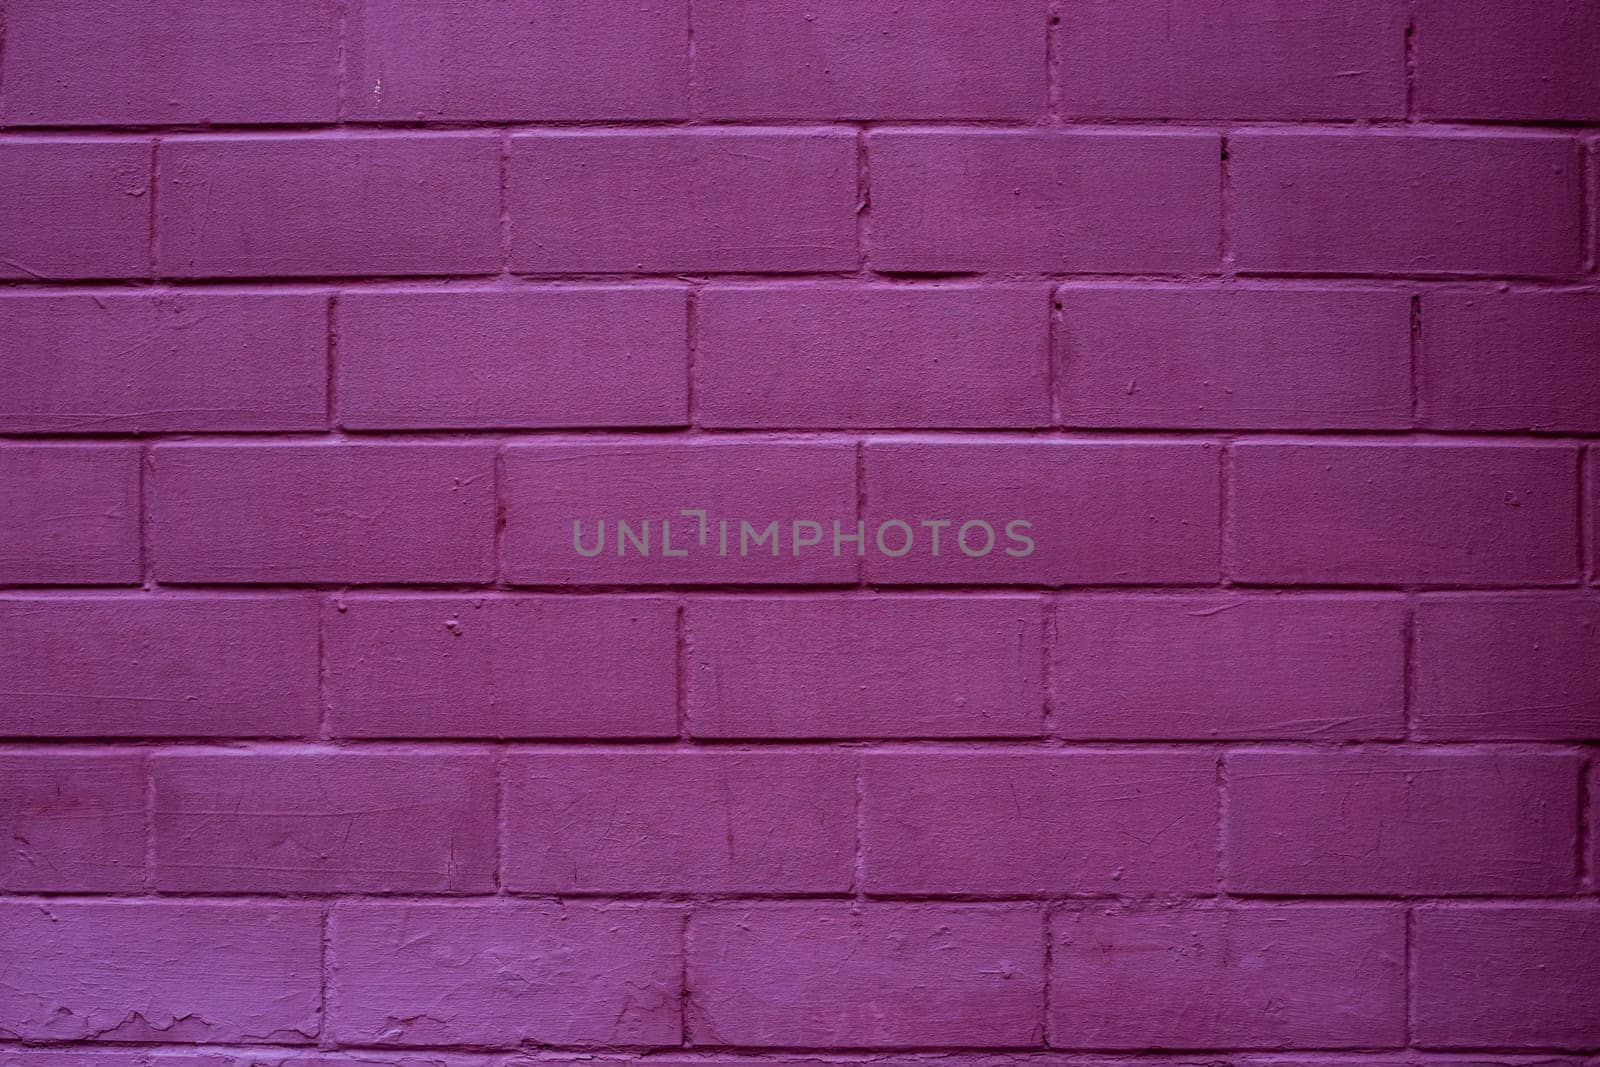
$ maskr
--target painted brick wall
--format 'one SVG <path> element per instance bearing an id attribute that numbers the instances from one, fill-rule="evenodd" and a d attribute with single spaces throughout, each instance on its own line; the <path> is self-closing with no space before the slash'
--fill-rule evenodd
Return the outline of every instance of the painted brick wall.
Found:
<path id="1" fill-rule="evenodd" d="M 644 1058 L 667 1067 L 842 1061 L 914 1065 L 1188 1063 L 1281 1067 L 1591 1063 L 1600 1046 L 1600 465 L 1599 2 L 1547 0 L 0 0 L 0 1065 L 7 1067 L 459 1067 Z M 994 513 L 1030 518 L 1038 550 L 1024 557 L 945 555 L 577 556 L 563 541 L 571 518 L 680 517 L 679 511 L 868 523 Z"/>

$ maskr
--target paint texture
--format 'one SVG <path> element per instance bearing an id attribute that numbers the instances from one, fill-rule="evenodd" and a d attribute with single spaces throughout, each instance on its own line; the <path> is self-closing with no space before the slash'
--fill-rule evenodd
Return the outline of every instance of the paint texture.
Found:
<path id="1" fill-rule="evenodd" d="M 898 1067 L 1595 1067 L 1600 1021 L 1600 2 L 1575 0 L 0 0 L 0 1067 L 780 1067 L 798 1063 Z"/>

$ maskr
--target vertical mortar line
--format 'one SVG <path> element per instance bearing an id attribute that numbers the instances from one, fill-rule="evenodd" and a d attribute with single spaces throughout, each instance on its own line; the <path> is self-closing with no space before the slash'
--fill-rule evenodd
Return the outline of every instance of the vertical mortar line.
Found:
<path id="1" fill-rule="evenodd" d="M 864 778 L 866 752 L 858 749 L 855 754 L 854 779 L 855 786 L 853 815 L 854 833 L 854 848 L 851 887 L 852 894 L 858 903 L 866 902 L 864 834 L 865 825 Z"/>
<path id="2" fill-rule="evenodd" d="M 1047 406 L 1050 428 L 1061 429 L 1064 425 L 1064 411 L 1059 394 L 1061 390 L 1061 377 L 1066 369 L 1057 364 L 1065 358 L 1064 343 L 1063 300 L 1060 287 L 1060 279 L 1052 279 L 1047 297 L 1046 367 Z"/>
<path id="3" fill-rule="evenodd" d="M 700 421 L 698 409 L 699 393 L 697 386 L 697 353 L 699 337 L 700 296 L 704 283 L 696 282 L 691 284 L 686 294 L 685 304 L 686 308 L 685 340 L 686 348 L 686 417 L 691 431 L 698 427 Z"/>
<path id="4" fill-rule="evenodd" d="M 317 1043 L 319 1048 L 330 1049 L 335 1047 L 329 1023 L 329 994 L 331 982 L 332 956 L 331 931 L 333 902 L 323 904 L 321 911 L 321 928 L 319 966 L 319 1027 Z"/>
<path id="5" fill-rule="evenodd" d="M 1219 261 L 1225 284 L 1233 280 L 1235 259 L 1232 233 L 1233 199 L 1229 129 L 1224 128 L 1219 131 Z"/>
<path id="6" fill-rule="evenodd" d="M 858 261 L 858 273 L 864 276 L 871 275 L 870 258 L 871 236 L 871 175 L 868 145 L 869 127 L 867 123 L 861 123 L 856 126 L 855 160 L 856 168 L 856 238 Z"/>
<path id="7" fill-rule="evenodd" d="M 1403 47 L 1403 62 L 1405 82 L 1404 102 L 1406 122 L 1411 123 L 1416 121 L 1417 111 L 1417 88 L 1415 43 L 1416 31 L 1416 6 L 1414 2 L 1409 5 L 1404 32 Z"/>
<path id="8" fill-rule="evenodd" d="M 1220 440 L 1218 463 L 1218 569 L 1220 588 L 1232 587 L 1231 567 L 1232 559 L 1230 528 L 1231 520 L 1230 498 L 1232 490 L 1231 468 L 1233 438 L 1225 437 Z"/>
<path id="9" fill-rule="evenodd" d="M 358 0 L 341 0 L 339 7 L 339 30 L 336 51 L 336 101 L 335 124 L 342 124 L 346 116 L 346 106 L 348 94 L 347 79 L 347 60 L 350 25 L 349 12 L 349 4 Z"/>
<path id="10" fill-rule="evenodd" d="M 145 836 L 141 884 L 144 895 L 156 894 L 157 847 L 155 827 L 156 797 L 152 755 L 155 749 L 146 749 L 141 753 L 140 766 L 144 813 L 143 827 Z"/>
<path id="11" fill-rule="evenodd" d="M 1051 996 L 1053 960 L 1053 924 L 1055 912 L 1054 904 L 1045 900 L 1041 903 L 1042 911 L 1043 945 L 1042 1021 L 1040 1035 L 1040 1045 L 1044 1048 L 1050 1048 L 1050 1036 Z"/>
<path id="12" fill-rule="evenodd" d="M 339 292 L 336 290 L 329 295 L 326 306 L 326 326 L 327 334 L 325 348 L 326 376 L 325 391 L 325 424 L 330 431 L 338 431 L 340 427 L 337 404 L 337 398 L 338 316 Z"/>
<path id="13" fill-rule="evenodd" d="M 699 118 L 698 95 L 698 77 L 695 32 L 695 17 L 693 0 L 684 0 L 685 34 L 685 67 L 687 107 L 687 113 L 690 124 L 695 124 Z"/>
<path id="14" fill-rule="evenodd" d="M 856 584 L 863 587 L 867 585 L 866 524 L 866 509 L 867 503 L 865 455 L 866 438 L 860 438 L 855 445 L 855 508 L 858 527 L 863 539 L 858 548 L 858 557 L 856 565 Z"/>
<path id="15" fill-rule="evenodd" d="M 680 993 L 679 1000 L 680 1022 L 680 1044 L 684 1047 L 692 1047 L 694 1043 L 690 1025 L 690 1006 L 692 998 L 690 983 L 689 959 L 691 939 L 691 926 L 694 915 L 695 903 L 691 901 L 685 905 L 685 909 L 680 926 Z"/>
<path id="16" fill-rule="evenodd" d="M 1404 996 L 1403 1029 L 1404 1047 L 1409 1048 L 1414 1047 L 1413 1021 L 1414 1003 L 1414 994 L 1413 990 L 1415 942 L 1414 930 L 1415 918 L 1414 905 L 1408 902 L 1405 906 L 1404 918 L 1403 966 L 1402 971 Z"/>
<path id="17" fill-rule="evenodd" d="M 1056 591 L 1046 591 L 1041 599 L 1041 613 L 1040 624 L 1042 628 L 1040 675 L 1042 714 L 1041 726 L 1046 739 L 1057 739 L 1057 733 L 1053 700 L 1053 654 L 1057 639 L 1057 602 L 1060 594 Z"/>
<path id="18" fill-rule="evenodd" d="M 1590 794 L 1589 783 L 1593 762 L 1586 752 L 1579 765 L 1577 826 L 1576 841 L 1576 868 L 1579 892 L 1592 892 L 1595 888 L 1596 873 L 1589 863 L 1590 849 L 1589 845 L 1594 829 L 1590 821 L 1590 805 L 1592 798 Z"/>
<path id="19" fill-rule="evenodd" d="M 1593 532 L 1590 528 L 1591 509 L 1600 508 L 1600 491 L 1596 492 L 1597 499 L 1591 501 L 1588 484 L 1593 479 L 1594 447 L 1580 447 L 1578 451 L 1577 472 L 1577 512 L 1578 562 L 1580 571 L 1579 586 L 1600 580 L 1600 560 L 1595 559 L 1591 547 Z"/>
<path id="20" fill-rule="evenodd" d="M 332 736 L 327 689 L 328 666 L 327 613 L 327 598 L 319 593 L 313 596 L 315 606 L 317 667 L 316 694 L 318 714 L 317 739 L 326 743 Z"/>
<path id="21" fill-rule="evenodd" d="M 678 739 L 680 743 L 687 743 L 690 739 L 688 715 L 687 682 L 688 658 L 687 599 L 680 596 L 674 613 L 675 629 L 675 709 Z"/>
<path id="22" fill-rule="evenodd" d="M 1408 378 L 1410 422 L 1412 430 L 1418 429 L 1421 415 L 1423 321 L 1422 293 L 1414 290 L 1410 296 L 1408 352 Z"/>
<path id="23" fill-rule="evenodd" d="M 509 276 L 512 244 L 512 227 L 509 206 L 509 173 L 510 133 L 509 129 L 501 129 L 498 141 L 499 216 L 498 220 L 501 260 L 500 266 L 502 276 Z"/>
<path id="24" fill-rule="evenodd" d="M 1216 791 L 1215 803 L 1216 817 L 1216 828 L 1214 841 L 1215 857 L 1214 871 L 1215 877 L 1215 894 L 1219 900 L 1227 898 L 1225 843 L 1228 814 L 1226 768 L 1226 759 L 1229 751 L 1226 745 L 1219 745 L 1216 749 L 1216 761 L 1214 770 Z"/>
<path id="25" fill-rule="evenodd" d="M 7 25 L 8 5 L 7 0 L 0 0 L 0 92 L 3 92 L 4 84 L 3 80 L 5 67 L 5 49 L 7 37 Z"/>
<path id="26" fill-rule="evenodd" d="M 1051 0 L 1046 4 L 1045 35 L 1045 121 L 1048 126 L 1061 122 L 1061 89 L 1058 69 L 1058 40 L 1062 18 L 1060 11 L 1060 0 Z"/>
<path id="27" fill-rule="evenodd" d="M 505 890 L 504 866 L 507 853 L 506 844 L 507 836 L 505 806 L 505 758 L 509 748 L 508 742 L 502 741 L 493 750 L 493 814 L 495 830 L 495 854 L 493 874 L 493 886 L 495 895 L 505 895 Z"/>
<path id="28" fill-rule="evenodd" d="M 505 439 L 501 438 L 494 442 L 495 449 L 492 460 L 492 475 L 494 504 L 493 555 L 493 572 L 492 587 L 504 589 L 507 585 L 505 563 L 505 543 L 508 520 L 505 468 Z"/>
<path id="29" fill-rule="evenodd" d="M 1416 615 L 1418 596 L 1415 592 L 1406 591 L 1402 621 L 1402 728 L 1404 740 L 1412 741 L 1416 740 L 1415 710 L 1416 706 L 1415 691 L 1415 653 Z"/>
<path id="30" fill-rule="evenodd" d="M 160 280 L 158 245 L 159 240 L 158 217 L 158 196 L 160 173 L 160 156 L 161 138 L 157 136 L 151 140 L 148 186 L 147 253 L 150 278 L 152 285 Z"/>
<path id="31" fill-rule="evenodd" d="M 137 530 L 140 575 L 142 587 L 147 593 L 155 588 L 153 554 L 150 542 L 150 483 L 154 459 L 152 444 L 142 440 L 138 444 L 136 458 L 137 469 L 136 486 Z"/>
<path id="32" fill-rule="evenodd" d="M 1596 237 L 1592 215 L 1595 203 L 1593 152 L 1595 145 L 1580 136 L 1577 143 L 1578 151 L 1578 193 L 1580 272 L 1591 275 L 1596 269 L 1594 241 Z"/>

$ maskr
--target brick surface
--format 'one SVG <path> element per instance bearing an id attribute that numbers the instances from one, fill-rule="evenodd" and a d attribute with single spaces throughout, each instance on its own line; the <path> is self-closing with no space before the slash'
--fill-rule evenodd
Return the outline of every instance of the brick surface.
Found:
<path id="1" fill-rule="evenodd" d="M 0 279 L 21 280 L 136 278 L 150 274 L 151 146 L 148 141 L 10 139 L 0 144 Z"/>
<path id="2" fill-rule="evenodd" d="M 0 445 L 0 495 L 6 502 L 0 510 L 0 582 L 11 584 L 131 584 L 138 580 L 141 564 L 139 525 L 140 451 L 130 446 L 90 446 L 75 444 L 23 445 Z"/>
<path id="3" fill-rule="evenodd" d="M 1539 0 L 1510 7 L 1481 0 L 1421 0 L 1416 9 L 1416 51 L 1418 108 L 1429 118 L 1497 120 L 1600 120 L 1600 72 L 1584 58 L 1600 46 L 1600 10 L 1582 0 Z"/>
<path id="4" fill-rule="evenodd" d="M 125 751 L 87 752 L 43 751 L 0 754 L 0 832 L 11 845 L 0 856 L 0 885 L 9 891 L 136 892 L 141 888 L 145 847 L 144 774 L 140 755 Z"/>

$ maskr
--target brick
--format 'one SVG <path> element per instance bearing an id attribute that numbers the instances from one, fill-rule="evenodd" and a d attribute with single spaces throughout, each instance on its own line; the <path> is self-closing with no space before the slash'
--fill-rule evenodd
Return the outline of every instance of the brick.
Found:
<path id="1" fill-rule="evenodd" d="M 308 1045 L 319 1034 L 321 910 L 297 904 L 142 900 L 123 902 L 0 902 L 0 955 L 7 959 L 7 980 L 0 988 L 0 1029 L 26 1041 L 243 1042 Z"/>
<path id="2" fill-rule="evenodd" d="M 628 288 L 572 287 L 491 292 L 371 292 L 342 294 L 338 304 L 338 404 L 341 425 L 363 429 L 682 425 L 687 421 L 687 315 L 685 290 L 664 287 Z"/>
<path id="3" fill-rule="evenodd" d="M 694 892 L 843 893 L 851 887 L 854 859 L 855 759 L 838 753 L 793 752 L 731 753 L 696 751 L 536 754 L 512 755 L 505 764 L 505 884 L 510 890 L 540 893 Z"/>
<path id="4" fill-rule="evenodd" d="M 324 611 L 328 672 L 325 682 L 329 729 L 339 737 L 663 737 L 677 735 L 676 605 L 671 600 L 628 597 L 392 598 L 341 596 Z"/>
<path id="5" fill-rule="evenodd" d="M 877 270 L 909 272 L 962 271 L 1112 272 L 1206 271 L 1220 266 L 1221 221 L 1218 137 L 1210 134 L 973 130 L 956 132 L 880 131 L 867 135 L 871 185 L 871 264 Z"/>
<path id="6" fill-rule="evenodd" d="M 1600 294 L 1560 292 L 1498 292 L 1428 293 L 1422 299 L 1419 414 L 1422 425 L 1441 429 L 1600 432 L 1600 361 L 1594 356 L 1594 338 L 1600 331 Z"/>
<path id="7" fill-rule="evenodd" d="M 173 123 L 303 123 L 333 121 L 338 110 L 339 10 L 334 0 L 292 0 L 286 3 L 242 6 L 223 0 L 90 0 L 65 6 L 35 1 L 16 4 L 7 11 L 5 91 L 0 98 L 0 123 L 11 125 L 149 125 Z"/>
<path id="8" fill-rule="evenodd" d="M 1231 892 L 1308 895 L 1372 895 L 1557 894 L 1574 890 L 1580 761 L 1575 755 L 1457 752 L 1430 750 L 1395 752 L 1372 750 L 1328 754 L 1260 751 L 1231 753 L 1225 760 L 1226 810 L 1224 853 L 1227 886 Z"/>
<path id="9" fill-rule="evenodd" d="M 158 889 L 189 892 L 492 892 L 496 851 L 495 764 L 488 754 L 311 752 L 289 754 L 248 752 L 166 752 L 152 758 L 155 881 Z"/>
<path id="10" fill-rule="evenodd" d="M 507 5 L 477 0 L 462 7 L 442 8 L 425 0 L 362 0 L 351 7 L 349 88 L 344 117 L 361 120 L 578 120 L 683 118 L 687 116 L 688 20 L 684 0 L 649 0 L 623 5 L 600 0 L 574 0 L 554 5 Z"/>
<path id="11" fill-rule="evenodd" d="M 1406 428 L 1411 423 L 1409 299 L 1402 293 L 1338 290 L 1181 289 L 1138 287 L 1068 287 L 1057 292 L 1060 315 L 1057 382 L 1061 420 L 1070 426 L 1245 429 Z"/>
<path id="12" fill-rule="evenodd" d="M 1600 49 L 1600 11 L 1583 0 L 1537 0 L 1512 6 L 1480 0 L 1421 0 L 1416 9 L 1416 67 L 1418 112 L 1429 118 L 1523 121 L 1600 119 L 1600 72 L 1586 58 Z"/>
<path id="13" fill-rule="evenodd" d="M 1424 599 L 1417 608 L 1414 640 L 1416 729 L 1420 737 L 1441 740 L 1600 740 L 1600 600 L 1558 594 L 1546 596 L 1496 596 Z"/>
<path id="14" fill-rule="evenodd" d="M 1214 907 L 1138 909 L 1096 904 L 1066 908 L 1053 915 L 1049 1042 L 1057 1048 L 1327 1048 L 1399 1046 L 1405 1042 L 1405 918 L 1402 909 L 1340 905 L 1239 908 Z"/>
<path id="15" fill-rule="evenodd" d="M 136 753 L 112 751 L 78 752 L 36 751 L 0 754 L 0 837 L 9 845 L 0 855 L 0 887 L 13 892 L 96 892 L 137 891 L 141 888 L 145 849 L 145 791 L 141 757 Z"/>
<path id="16" fill-rule="evenodd" d="M 1565 275 L 1579 270 L 1579 164 L 1575 142 L 1565 138 L 1514 135 L 1308 134 L 1290 132 L 1235 135 L 1229 138 L 1233 202 L 1232 231 L 1238 268 L 1250 271 L 1457 273 L 1533 275 Z"/>
<path id="17" fill-rule="evenodd" d="M 1050 423 L 1047 295 L 1041 287 L 925 287 L 832 285 L 783 287 L 723 286 L 709 288 L 699 295 L 696 356 L 697 421 L 705 426 L 793 428 L 862 427 L 1038 427 Z"/>
<path id="18" fill-rule="evenodd" d="M 1211 893 L 1215 890 L 1217 825 L 1216 757 L 1209 753 L 962 753 L 946 754 L 890 753 L 865 756 L 862 774 L 862 842 L 865 888 L 879 894 L 991 893 L 1041 895 L 1076 893 Z"/>
<path id="19" fill-rule="evenodd" d="M 727 130 L 675 131 L 540 132 L 510 138 L 507 201 L 511 224 L 511 269 L 529 273 L 600 273 L 726 271 L 786 272 L 856 269 L 856 138 L 852 131 L 789 130 L 759 133 Z"/>
<path id="20" fill-rule="evenodd" d="M 1320 0 L 1290 5 L 1277 0 L 1203 0 L 1178 6 L 1132 5 L 1110 0 L 1089 0 L 1063 9 L 1054 52 L 1063 111 L 1070 116 L 1106 118 L 1190 118 L 1323 119 L 1394 118 L 1405 114 L 1406 96 L 1404 61 L 1405 8 L 1382 0 Z"/>
<path id="21" fill-rule="evenodd" d="M 1531 1047 L 1585 1049 L 1600 1045 L 1600 911 L 1592 902 L 1568 905 L 1504 904 L 1420 907 L 1414 917 L 1413 1037 L 1421 1047 Z"/>
<path id="22" fill-rule="evenodd" d="M 0 511 L 0 582 L 16 584 L 129 584 L 137 582 L 140 574 L 139 513 L 140 480 L 138 448 L 125 446 L 15 445 L 0 447 L 0 495 L 7 503 Z"/>
<path id="23" fill-rule="evenodd" d="M 1029 906 L 784 903 L 709 907 L 695 912 L 689 928 L 687 1028 L 693 1043 L 758 1047 L 808 1046 L 883 1047 L 938 1045 L 1006 1047 L 1039 1045 L 1042 1035 L 1044 968 L 1041 912 Z"/>
<path id="24" fill-rule="evenodd" d="M 467 582 L 487 580 L 493 571 L 494 486 L 492 449 L 480 445 L 311 444 L 275 445 L 163 445 L 154 449 L 150 520 L 157 578 L 177 582 Z"/>
<path id="25" fill-rule="evenodd" d="M 1042 732 L 1042 666 L 1043 621 L 1040 603 L 1031 598 L 957 597 L 693 598 L 685 607 L 686 700 L 688 730 L 697 737 L 796 738 L 1039 736 Z"/>
<path id="26" fill-rule="evenodd" d="M 1404 612 L 1400 601 L 1318 597 L 1246 598 L 1234 594 L 1197 596 L 1083 596 L 1057 602 L 1052 649 L 1052 728 L 1059 735 L 1077 739 L 1141 740 L 1158 738 L 1192 740 L 1290 738 L 1320 741 L 1404 736 Z"/>
<path id="27" fill-rule="evenodd" d="M 334 1039 L 351 1045 L 513 1045 L 521 1042 L 564 1045 L 677 1045 L 681 1035 L 682 916 L 676 909 L 656 906 L 593 906 L 569 903 L 439 904 L 387 903 L 341 903 L 332 908 L 329 1013 Z"/>
<path id="28" fill-rule="evenodd" d="M 0 279 L 38 280 L 146 277 L 150 272 L 151 144 L 144 141 L 106 140 L 92 141 L 9 139 L 0 145 Z"/>
<path id="29" fill-rule="evenodd" d="M 289 136 L 253 138 L 189 138 L 164 141 L 160 149 L 158 217 L 160 273 L 175 277 L 234 277 L 457 274 L 494 273 L 500 265 L 499 140 L 485 135 L 410 134 Z"/>
<path id="30" fill-rule="evenodd" d="M 832 522 L 847 533 L 855 529 L 855 449 L 847 444 L 802 444 L 759 442 L 676 443 L 610 441 L 510 446 L 503 452 L 508 519 L 504 547 L 508 579 L 514 583 L 543 585 L 855 582 L 858 561 L 847 544 L 839 555 L 832 554 Z M 813 522 L 822 532 L 816 545 L 804 546 L 813 531 L 796 522 Z M 635 540 L 621 540 L 618 524 L 626 522 Z M 637 547 L 648 523 L 648 555 Z M 684 509 L 704 511 L 705 518 L 682 514 Z M 722 523 L 727 522 L 726 553 L 722 546 Z M 604 544 L 596 548 L 601 523 L 605 531 Z M 765 543 L 755 540 L 776 523 Z"/>
<path id="31" fill-rule="evenodd" d="M 780 0 L 709 0 L 693 5 L 696 108 L 703 116 L 728 119 L 1028 119 L 1042 115 L 1045 104 L 1045 4 L 1040 0 L 1004 0 L 976 6 L 959 0 L 930 0 L 907 6 L 890 0 L 830 1 L 797 8 Z"/>
<path id="32" fill-rule="evenodd" d="M 1112 443 L 1087 441 L 936 443 L 883 439 L 865 447 L 867 574 L 875 582 L 1091 584 L 1215 582 L 1218 574 L 1218 448 L 1211 443 Z M 994 546 L 984 555 L 987 538 L 981 526 L 969 527 L 964 550 L 959 541 L 962 526 L 986 521 L 994 532 Z M 879 531 L 892 519 L 911 527 L 911 547 L 896 558 L 888 553 L 904 549 L 905 530 L 889 526 L 878 545 Z M 936 530 L 921 523 L 944 521 L 950 525 Z M 939 554 L 933 555 L 933 536 L 940 535 Z M 1006 528 L 1014 521 L 1030 522 L 1027 527 Z"/>
<path id="33" fill-rule="evenodd" d="M 184 293 L 169 295 L 18 295 L 0 298 L 0 373 L 11 385 L 0 405 L 0 428 L 8 432 L 93 433 L 228 430 L 314 430 L 326 426 L 326 297 L 314 294 Z"/>
<path id="34" fill-rule="evenodd" d="M 1232 576 L 1249 582 L 1298 583 L 1558 584 L 1576 579 L 1574 453 L 1566 448 L 1483 445 L 1311 445 L 1252 442 L 1236 445 L 1231 456 Z"/>
<path id="35" fill-rule="evenodd" d="M 0 677 L 6 678 L 6 691 L 0 694 L 0 734 L 29 737 L 170 736 L 304 736 L 316 730 L 318 661 L 315 603 L 303 597 L 164 596 L 0 598 Z"/>

